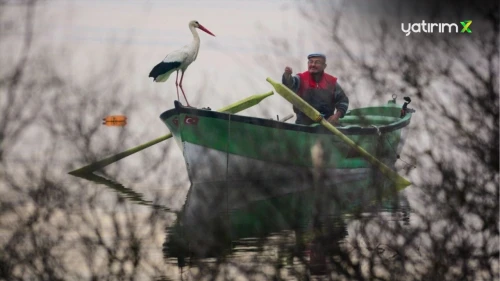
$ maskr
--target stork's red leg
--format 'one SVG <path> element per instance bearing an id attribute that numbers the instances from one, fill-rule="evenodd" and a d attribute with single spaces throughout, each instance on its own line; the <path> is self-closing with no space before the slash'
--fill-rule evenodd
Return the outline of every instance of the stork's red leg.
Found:
<path id="1" fill-rule="evenodd" d="M 184 72 L 182 72 L 181 77 L 181 79 L 179 85 L 186 101 L 187 105 L 187 106 L 191 107 L 188 102 L 186 96 L 182 87 L 182 83 L 184 74 Z"/>
<path id="2" fill-rule="evenodd" d="M 179 99 L 179 88 L 177 80 L 178 82 L 178 72 L 179 72 L 177 69 L 176 74 L 176 83 L 175 81 L 176 86 L 178 101 Z"/>

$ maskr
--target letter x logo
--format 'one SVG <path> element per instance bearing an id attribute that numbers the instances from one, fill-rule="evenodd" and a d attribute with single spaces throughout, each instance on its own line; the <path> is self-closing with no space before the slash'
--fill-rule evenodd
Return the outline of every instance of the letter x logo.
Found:
<path id="1" fill-rule="evenodd" d="M 466 33 L 470 33 L 472 32 L 469 27 L 471 25 L 472 21 L 473 20 L 465 20 L 467 21 L 462 21 L 461 23 L 463 27 L 463 30 L 462 28 L 461 33 L 468 32 Z"/>

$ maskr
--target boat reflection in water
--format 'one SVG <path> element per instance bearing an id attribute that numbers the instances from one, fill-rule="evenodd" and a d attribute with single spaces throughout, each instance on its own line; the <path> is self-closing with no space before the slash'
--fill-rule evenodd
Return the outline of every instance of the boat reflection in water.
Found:
<path id="1" fill-rule="evenodd" d="M 371 176 L 330 186 L 294 184 L 281 185 L 275 182 L 216 182 L 195 184 L 191 186 L 184 205 L 174 225 L 168 229 L 163 251 L 166 259 L 182 268 L 186 266 L 197 267 L 212 263 L 251 257 L 260 260 L 257 256 L 274 256 L 282 266 L 301 266 L 314 275 L 321 275 L 327 273 L 329 258 L 338 254 L 343 240 L 347 235 L 346 220 L 350 215 L 378 211 L 401 212 L 405 198 L 398 194 L 389 182 L 375 182 Z"/>

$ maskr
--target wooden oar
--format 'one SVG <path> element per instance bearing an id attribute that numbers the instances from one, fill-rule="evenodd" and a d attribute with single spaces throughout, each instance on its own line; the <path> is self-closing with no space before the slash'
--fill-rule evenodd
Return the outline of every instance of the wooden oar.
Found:
<path id="1" fill-rule="evenodd" d="M 81 168 L 69 172 L 69 174 L 76 176 L 93 172 L 106 166 L 138 152 L 153 145 L 168 139 L 172 137 L 171 133 L 153 140 L 133 148 L 127 150 L 90 164 Z M 257 104 L 264 99 L 272 95 L 273 95 L 273 91 L 267 92 L 269 93 L 253 95 L 238 102 L 234 103 L 230 105 L 216 111 L 221 112 L 229 113 L 233 114 L 251 107 Z"/>
<path id="2" fill-rule="evenodd" d="M 396 183 L 398 190 L 410 185 L 411 183 L 381 162 L 337 129 L 331 123 L 324 119 L 322 115 L 314 108 L 284 85 L 275 81 L 270 78 L 265 79 L 272 85 L 278 94 L 279 94 L 313 120 L 318 122 L 350 146 L 356 150 L 366 159 L 380 170 L 383 174 L 387 176 Z"/>

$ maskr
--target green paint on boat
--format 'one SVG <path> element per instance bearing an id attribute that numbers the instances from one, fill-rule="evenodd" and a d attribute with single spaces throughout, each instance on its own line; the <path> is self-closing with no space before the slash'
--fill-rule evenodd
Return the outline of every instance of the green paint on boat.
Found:
<path id="1" fill-rule="evenodd" d="M 184 144 L 192 144 L 228 154 L 271 163 L 312 168 L 311 149 L 318 142 L 322 143 L 326 154 L 325 168 L 345 169 L 368 168 L 372 165 L 356 151 L 339 138 L 318 124 L 308 126 L 286 123 L 275 120 L 224 113 L 220 113 L 207 110 L 184 107 L 179 103 L 175 103 L 175 108 L 164 112 L 160 117 L 173 134 L 180 148 L 184 150 Z M 404 117 L 400 117 L 402 105 L 397 104 L 392 100 L 380 106 L 375 106 L 353 109 L 342 119 L 337 129 L 365 150 L 388 164 L 393 164 L 397 160 L 398 148 L 401 142 L 401 132 L 410 122 L 412 114 L 408 113 Z"/>

